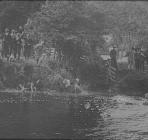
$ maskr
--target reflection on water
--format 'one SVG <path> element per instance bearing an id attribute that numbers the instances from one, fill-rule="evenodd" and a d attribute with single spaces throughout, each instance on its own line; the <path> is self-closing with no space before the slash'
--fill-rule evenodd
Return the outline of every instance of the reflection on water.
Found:
<path id="1" fill-rule="evenodd" d="M 139 98 L 133 98 L 122 96 L 109 97 L 95 96 L 74 97 L 70 96 L 69 97 L 63 96 L 59 97 L 53 96 L 41 96 L 39 95 L 34 98 L 32 102 L 25 100 L 25 102 L 20 101 L 19 97 L 16 97 L 8 95 L 0 95 L 0 138 L 57 138 L 84 139 L 88 138 L 101 139 L 107 140 L 108 139 L 125 139 L 129 140 L 133 139 L 135 140 L 144 139 L 148 139 L 148 106 L 143 105 L 143 100 Z"/>

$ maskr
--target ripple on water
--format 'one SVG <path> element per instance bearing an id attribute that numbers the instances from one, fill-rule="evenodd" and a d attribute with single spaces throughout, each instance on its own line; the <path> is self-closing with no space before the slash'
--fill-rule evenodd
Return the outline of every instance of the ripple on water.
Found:
<path id="1" fill-rule="evenodd" d="M 148 108 L 147 106 L 143 106 L 141 102 L 143 102 L 143 100 L 137 100 L 133 98 L 125 96 L 119 96 L 117 97 L 113 97 L 112 99 L 113 101 L 117 100 L 118 104 L 116 105 L 119 107 L 115 108 L 108 108 L 106 111 L 110 113 L 110 117 L 109 115 L 104 121 L 106 121 L 106 126 L 105 126 L 110 133 L 110 136 L 107 138 L 110 138 L 115 139 L 113 138 L 120 139 L 141 139 L 146 137 L 148 138 L 147 132 L 145 133 L 146 130 L 148 130 Z M 124 103 L 128 101 L 129 102 L 135 103 L 130 106 Z M 142 135 L 142 134 L 146 134 L 147 135 Z"/>
<path id="2" fill-rule="evenodd" d="M 54 97 L 50 96 L 42 97 L 35 97 L 31 100 L 21 100 L 18 98 L 3 98 L 0 100 L 1 106 L 5 105 L 4 106 L 6 110 L 0 111 L 0 120 L 1 128 L 7 128 L 14 125 L 17 126 L 23 124 L 23 126 L 28 122 L 27 120 L 31 119 L 29 123 L 32 123 L 30 129 L 32 128 L 29 133 L 31 138 L 42 138 L 49 137 L 49 134 L 51 134 L 55 137 L 62 137 L 67 136 L 66 131 L 70 130 L 69 125 L 73 124 L 71 130 L 74 136 L 78 138 L 81 136 L 84 138 L 93 138 L 97 139 L 102 138 L 102 140 L 113 139 L 111 140 L 117 139 L 122 140 L 126 139 L 127 140 L 139 140 L 148 138 L 148 106 L 143 105 L 144 99 L 118 95 L 110 98 L 102 96 L 93 97 Z M 9 104 L 16 104 L 14 103 L 19 103 L 13 107 L 12 105 L 6 105 Z M 41 128 L 40 131 L 36 131 L 37 127 Z M 49 130 L 53 131 L 53 127 L 55 130 L 52 134 Z M 26 128 L 26 132 L 28 132 L 28 128 Z M 43 131 L 43 127 L 47 132 Z M 63 132 L 62 129 L 67 129 Z M 11 112 L 8 115 L 7 112 Z M 8 107 L 12 106 L 12 108 Z M 32 115 L 34 118 L 32 119 Z"/>

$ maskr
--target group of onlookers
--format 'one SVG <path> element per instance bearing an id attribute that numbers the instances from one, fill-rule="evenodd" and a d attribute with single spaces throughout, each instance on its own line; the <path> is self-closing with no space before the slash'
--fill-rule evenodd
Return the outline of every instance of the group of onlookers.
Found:
<path id="1" fill-rule="evenodd" d="M 139 72 L 144 72 L 144 66 L 146 59 L 147 61 L 147 56 L 146 56 L 144 51 L 140 48 L 139 47 L 137 48 L 132 48 L 128 56 L 129 58 L 129 70 L 133 70 L 134 69 Z"/>
<path id="2" fill-rule="evenodd" d="M 139 72 L 144 72 L 145 61 L 147 61 L 148 64 L 148 52 L 147 52 L 143 50 L 141 50 L 143 49 L 139 47 L 135 48 L 133 47 L 129 53 L 128 54 L 128 69 L 130 70 L 134 70 L 134 69 Z M 111 65 L 112 66 L 118 70 L 117 61 L 117 54 L 116 47 L 113 47 L 111 51 L 110 50 Z"/>
<path id="3" fill-rule="evenodd" d="M 135 69 L 140 72 L 143 72 L 144 70 L 144 63 L 146 59 L 146 55 L 145 57 L 143 50 L 142 52 L 141 48 L 137 48 L 135 49 L 134 50 L 134 55 L 135 65 Z"/>
<path id="4" fill-rule="evenodd" d="M 2 58 L 7 58 L 7 60 L 12 59 L 10 58 L 19 59 L 22 53 L 25 58 L 29 58 L 31 54 L 32 45 L 32 41 L 29 36 L 30 35 L 25 33 L 23 27 L 22 29 L 21 25 L 17 31 L 13 29 L 11 30 L 7 28 L 5 30 L 3 34 L 2 35 L 2 54 L 1 52 Z"/>

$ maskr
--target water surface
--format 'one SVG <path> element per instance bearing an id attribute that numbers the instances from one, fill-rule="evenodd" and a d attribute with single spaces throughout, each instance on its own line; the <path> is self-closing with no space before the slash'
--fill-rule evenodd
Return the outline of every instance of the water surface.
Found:
<path id="1" fill-rule="evenodd" d="M 97 140 L 100 139 L 104 140 L 111 139 L 118 139 L 137 140 L 148 139 L 148 106 L 142 103 L 146 101 L 141 98 L 132 97 L 117 95 L 119 96 L 110 97 L 97 95 L 95 96 L 53 96 L 49 95 L 43 96 L 39 96 L 34 97 L 32 101 L 26 100 L 26 98 L 20 100 L 20 97 L 7 95 L 0 95 L 0 138 L 55 138 L 84 139 L 91 139 L 93 138 Z"/>

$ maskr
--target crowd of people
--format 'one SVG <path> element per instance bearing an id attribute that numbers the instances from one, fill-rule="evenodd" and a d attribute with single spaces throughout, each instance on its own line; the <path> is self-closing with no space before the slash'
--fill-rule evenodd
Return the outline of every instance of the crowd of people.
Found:
<path id="1" fill-rule="evenodd" d="M 130 70 L 134 70 L 134 69 L 139 72 L 144 72 L 144 69 L 145 63 L 146 61 L 148 65 L 148 49 L 147 52 L 143 50 L 143 49 L 139 47 L 135 48 L 133 47 L 129 53 L 127 54 L 128 56 L 128 69 Z M 111 65 L 112 66 L 118 70 L 117 61 L 117 55 L 116 48 L 114 45 L 111 51 L 110 50 Z"/>
<path id="2" fill-rule="evenodd" d="M 12 58 L 17 59 L 19 60 L 22 53 L 25 58 L 26 59 L 30 57 L 31 55 L 32 45 L 32 41 L 29 36 L 29 34 L 26 34 L 24 31 L 23 27 L 19 26 L 19 29 L 17 31 L 13 29 L 11 30 L 7 28 L 5 30 L 3 34 L 2 35 L 2 50 L 1 52 L 2 58 L 7 58 L 7 60 L 10 60 Z"/>
<path id="3" fill-rule="evenodd" d="M 135 65 L 135 69 L 140 72 L 143 72 L 144 70 L 144 63 L 146 59 L 146 55 L 145 57 L 143 50 L 142 52 L 141 48 L 138 48 L 134 49 L 133 47 L 134 53 L 134 57 Z"/>
<path id="4" fill-rule="evenodd" d="M 147 57 L 145 53 L 141 48 L 137 47 L 138 48 L 132 48 L 131 51 L 128 56 L 129 60 L 129 65 L 128 66 L 129 70 L 133 70 L 134 69 L 139 72 L 144 72 L 145 61 L 147 61 L 148 63 L 147 58 Z"/>

